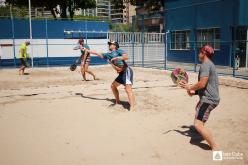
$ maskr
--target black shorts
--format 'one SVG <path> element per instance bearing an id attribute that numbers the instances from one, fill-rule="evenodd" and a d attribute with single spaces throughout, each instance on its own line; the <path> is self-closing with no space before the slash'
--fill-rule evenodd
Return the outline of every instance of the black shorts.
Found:
<path id="1" fill-rule="evenodd" d="M 22 58 L 20 58 L 21 65 L 27 67 L 28 66 L 26 60 Z"/>
<path id="2" fill-rule="evenodd" d="M 218 104 L 213 104 L 202 102 L 199 101 L 196 107 L 196 112 L 195 119 L 197 119 L 203 122 L 206 122 L 208 119 L 211 111 L 216 108 Z"/>
<path id="3" fill-rule="evenodd" d="M 118 76 L 115 80 L 117 82 L 124 85 L 132 85 L 133 83 L 133 70 L 129 67 L 127 67 L 124 71 L 120 72 Z"/>

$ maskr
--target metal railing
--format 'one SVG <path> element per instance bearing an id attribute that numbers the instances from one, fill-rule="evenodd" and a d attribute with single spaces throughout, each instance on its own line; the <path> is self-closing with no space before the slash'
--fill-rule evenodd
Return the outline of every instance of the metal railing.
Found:
<path id="1" fill-rule="evenodd" d="M 67 37 L 70 38 L 78 38 L 82 37 L 86 39 L 93 38 L 97 38 L 105 36 L 110 40 L 116 41 L 120 43 L 143 43 L 141 42 L 148 43 L 164 43 L 164 33 L 150 33 L 144 32 L 146 33 L 140 32 L 111 32 L 93 31 L 84 31 L 80 30 L 76 31 L 72 30 L 64 30 L 64 34 L 69 36 Z"/>
<path id="2" fill-rule="evenodd" d="M 168 41 L 166 42 L 164 33 L 153 33 L 131 32 L 117 32 L 77 31 L 86 36 L 92 36 L 89 38 L 85 38 L 86 41 L 92 49 L 96 49 L 102 51 L 107 51 L 107 40 L 114 40 L 119 42 L 121 48 L 128 53 L 129 57 L 128 63 L 132 66 L 149 67 L 163 69 L 168 69 L 170 70 L 179 67 L 183 68 L 189 71 L 198 72 L 200 64 L 198 60 L 199 47 L 202 42 L 194 41 L 188 41 L 190 46 L 186 49 L 172 49 L 171 44 L 174 44 Z M 81 54 L 78 52 L 72 52 L 72 48 L 76 45 L 78 39 L 62 39 L 61 41 L 47 40 L 38 40 L 32 43 L 32 49 L 34 56 L 33 63 L 34 61 L 34 67 L 47 66 L 62 66 L 69 65 Z M 244 40 L 239 40 L 235 41 L 220 41 L 214 44 L 219 44 L 220 46 L 215 50 L 214 61 L 224 55 L 225 57 L 221 64 L 215 62 L 218 73 L 231 76 L 244 78 L 248 79 L 248 67 L 247 69 L 248 60 L 247 49 L 248 41 Z M 18 54 L 20 41 L 15 40 L 14 45 L 10 39 L 9 43 L 12 46 L 3 47 L 3 53 L 9 52 L 11 58 L 7 59 L 2 58 L 1 66 L 13 66 L 17 67 L 19 65 Z M 106 61 L 101 60 L 96 57 L 93 57 L 92 64 L 106 64 Z M 54 51 L 59 55 L 63 55 L 63 57 L 54 57 Z M 98 36 L 105 36 L 99 40 Z M 0 44 L 6 41 L 0 40 Z M 211 44 L 213 42 L 209 41 L 207 42 Z M 17 54 L 14 58 L 13 54 Z"/>

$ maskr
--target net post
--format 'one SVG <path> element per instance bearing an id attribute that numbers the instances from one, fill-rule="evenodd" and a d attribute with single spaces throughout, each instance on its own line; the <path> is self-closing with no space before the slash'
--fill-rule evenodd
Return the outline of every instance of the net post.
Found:
<path id="1" fill-rule="evenodd" d="M 232 65 L 233 70 L 232 71 L 233 73 L 232 74 L 234 78 L 236 75 L 236 69 L 235 71 L 236 63 L 236 29 L 237 31 L 236 26 L 234 26 L 233 29 L 233 59 L 232 57 L 233 61 L 233 67 Z"/>
<path id="2" fill-rule="evenodd" d="M 32 69 L 34 64 L 33 63 L 33 50 L 32 35 L 32 26 L 31 11 L 31 0 L 28 0 L 28 5 L 29 3 L 28 7 L 29 5 L 29 31 L 30 39 L 31 45 L 30 43 L 31 51 L 31 56 L 32 60 L 31 58 L 32 65 Z"/>
<path id="3" fill-rule="evenodd" d="M 233 67 L 233 73 L 232 74 L 234 78 L 236 75 L 236 69 L 235 71 L 236 63 L 236 42 L 234 39 L 233 44 L 233 64 L 232 69 Z"/>
<path id="4" fill-rule="evenodd" d="M 166 17 L 165 2 L 164 0 L 164 12 L 163 10 L 164 13 L 163 24 L 165 31 L 164 29 L 165 34 L 164 35 L 166 36 L 163 36 L 164 40 L 164 44 L 165 48 L 164 49 L 164 70 L 168 69 L 167 68 L 167 38 L 168 40 L 167 35 L 167 30 L 165 22 Z"/>
<path id="5" fill-rule="evenodd" d="M 135 62 L 134 53 L 135 55 L 134 50 L 134 32 L 135 28 L 134 30 L 135 26 L 135 23 L 134 25 L 135 20 L 135 16 L 132 16 L 132 63 L 134 67 L 135 64 L 134 60 Z"/>
<path id="6" fill-rule="evenodd" d="M 193 44 L 194 52 L 194 72 L 198 71 L 197 70 L 197 59 L 198 61 L 197 56 L 197 40 L 196 36 L 197 34 L 196 29 L 193 29 L 194 40 Z"/>
<path id="7" fill-rule="evenodd" d="M 49 61 L 48 56 L 49 58 L 48 49 L 48 28 L 47 23 L 48 25 L 47 19 L 46 17 L 45 21 L 45 25 L 46 35 L 46 64 L 48 68 L 49 65 Z"/>
<path id="8" fill-rule="evenodd" d="M 141 16 L 142 20 L 142 38 L 141 36 L 142 40 L 142 67 L 144 67 L 144 41 L 145 43 L 144 38 L 144 15 Z"/>
<path id="9" fill-rule="evenodd" d="M 16 62 L 16 58 L 15 45 L 15 32 L 14 23 L 12 11 L 12 5 L 10 5 L 10 9 L 11 21 L 12 37 L 13 50 L 14 60 L 14 66 L 16 67 L 17 66 Z"/>

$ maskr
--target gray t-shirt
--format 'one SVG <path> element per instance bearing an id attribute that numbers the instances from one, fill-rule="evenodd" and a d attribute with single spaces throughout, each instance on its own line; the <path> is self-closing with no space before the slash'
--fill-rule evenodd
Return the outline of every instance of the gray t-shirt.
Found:
<path id="1" fill-rule="evenodd" d="M 215 65 L 211 62 L 213 61 L 208 60 L 208 61 L 203 62 L 200 67 L 198 78 L 199 81 L 201 77 L 208 77 L 208 81 L 206 87 L 202 89 L 198 90 L 198 94 L 201 102 L 204 102 L 212 104 L 218 104 L 220 100 L 219 95 L 219 88 L 218 75 L 216 71 Z"/>

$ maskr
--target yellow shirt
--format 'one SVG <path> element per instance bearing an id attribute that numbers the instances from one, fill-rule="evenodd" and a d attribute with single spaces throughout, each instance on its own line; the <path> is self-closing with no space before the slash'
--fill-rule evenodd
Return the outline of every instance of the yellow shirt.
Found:
<path id="1" fill-rule="evenodd" d="M 21 44 L 19 51 L 19 54 L 20 58 L 27 58 L 27 47 L 25 43 Z M 23 53 L 22 54 L 22 52 L 23 52 Z"/>

